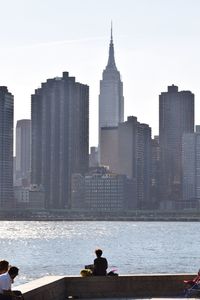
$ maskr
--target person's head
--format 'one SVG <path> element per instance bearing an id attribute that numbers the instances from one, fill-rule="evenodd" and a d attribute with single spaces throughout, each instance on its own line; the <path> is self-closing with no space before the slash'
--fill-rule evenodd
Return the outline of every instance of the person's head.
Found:
<path id="1" fill-rule="evenodd" d="M 101 257 L 103 252 L 101 249 L 97 249 L 96 248 L 95 253 L 97 257 Z"/>
<path id="2" fill-rule="evenodd" d="M 11 278 L 14 279 L 18 274 L 19 273 L 19 269 L 17 267 L 13 266 L 10 267 L 8 272 Z"/>
<path id="3" fill-rule="evenodd" d="M 8 270 L 9 266 L 9 262 L 5 260 L 1 260 L 0 263 L 0 274 L 6 273 Z"/>

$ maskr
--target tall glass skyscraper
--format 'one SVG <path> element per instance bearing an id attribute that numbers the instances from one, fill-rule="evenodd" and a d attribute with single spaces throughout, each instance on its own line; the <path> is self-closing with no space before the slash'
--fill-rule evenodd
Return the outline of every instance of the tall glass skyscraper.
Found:
<path id="1" fill-rule="evenodd" d="M 182 137 L 184 133 L 194 133 L 194 95 L 189 91 L 178 91 L 178 87 L 174 85 L 168 87 L 168 91 L 162 93 L 159 97 L 159 130 L 160 150 L 161 176 L 160 197 L 164 202 L 169 201 L 178 201 L 182 199 L 182 190 L 181 186 L 182 182 Z"/>
<path id="2" fill-rule="evenodd" d="M 0 89 L 0 208 L 8 208 L 13 207 L 13 198 L 14 200 L 13 193 L 13 120 L 14 102 L 14 98 L 12 94 L 8 91 L 7 87 L 1 86 Z"/>
<path id="3" fill-rule="evenodd" d="M 32 106 L 31 108 L 32 122 L 31 126 L 32 130 L 32 144 L 31 183 L 42 186 L 45 191 L 45 204 L 46 208 L 69 208 L 71 199 L 71 174 L 76 173 L 84 174 L 88 170 L 89 134 L 88 125 L 89 127 L 89 86 L 76 82 L 74 77 L 69 77 L 67 72 L 64 72 L 62 77 L 57 77 L 53 79 L 48 79 L 32 96 Z"/>
<path id="4" fill-rule="evenodd" d="M 187 133 L 183 135 L 183 139 L 182 148 L 183 148 L 182 155 L 183 178 L 183 184 L 182 188 L 183 194 L 183 200 L 185 200 L 190 206 L 194 200 L 199 202 L 200 198 L 200 125 L 196 126 L 196 132 L 194 133 Z"/>

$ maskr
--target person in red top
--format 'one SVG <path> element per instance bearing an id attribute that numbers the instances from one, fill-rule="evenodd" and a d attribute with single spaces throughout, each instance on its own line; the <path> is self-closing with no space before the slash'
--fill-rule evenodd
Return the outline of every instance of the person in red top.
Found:
<path id="1" fill-rule="evenodd" d="M 186 285 L 186 289 L 188 289 L 195 285 L 196 284 L 200 283 L 200 268 L 197 275 L 194 279 L 190 280 L 184 280 L 184 282 Z"/>

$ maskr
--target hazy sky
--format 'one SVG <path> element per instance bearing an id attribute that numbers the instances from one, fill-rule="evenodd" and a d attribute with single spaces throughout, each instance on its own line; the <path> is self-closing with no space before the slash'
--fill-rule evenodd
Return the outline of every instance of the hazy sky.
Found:
<path id="1" fill-rule="evenodd" d="M 24 118 L 30 118 L 30 96 L 46 79 L 61 76 L 63 71 L 68 71 L 71 76 L 75 76 L 77 81 L 90 85 L 90 145 L 97 145 L 99 82 L 102 76 L 102 72 L 107 63 L 111 20 L 113 21 L 113 29 L 116 63 L 124 84 L 125 112 L 125 118 L 129 115 L 137 116 L 139 121 L 147 123 L 153 128 L 153 134 L 158 134 L 158 96 L 162 91 L 166 91 L 168 85 L 175 84 L 182 90 L 190 90 L 195 94 L 196 114 L 196 124 L 200 122 L 200 0 L 69 0 L 0 0 L 0 9 L 1 13 L 0 22 L 0 85 L 6 85 L 15 98 L 15 121 Z"/>

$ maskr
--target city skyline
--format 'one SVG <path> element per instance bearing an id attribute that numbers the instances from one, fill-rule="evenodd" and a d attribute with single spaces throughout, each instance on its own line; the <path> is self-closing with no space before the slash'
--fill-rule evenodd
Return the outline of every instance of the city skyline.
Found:
<path id="1" fill-rule="evenodd" d="M 1 61 L 0 78 L 1 86 L 6 85 L 15 98 L 15 125 L 17 120 L 30 118 L 31 95 L 38 86 L 47 78 L 59 76 L 63 71 L 67 71 L 79 81 L 90 86 L 90 146 L 98 144 L 98 107 L 99 85 L 101 74 L 107 62 L 109 46 L 111 18 L 113 22 L 113 35 L 115 46 L 116 63 L 120 71 L 124 85 L 125 118 L 129 115 L 137 116 L 139 122 L 150 124 L 153 130 L 153 135 L 158 134 L 158 97 L 161 91 L 166 90 L 169 85 L 174 84 L 179 86 L 180 90 L 191 90 L 196 96 L 196 124 L 200 123 L 198 115 L 200 108 L 199 102 L 200 94 L 200 89 L 198 81 L 200 70 L 199 66 L 200 36 L 200 21 L 198 17 L 200 4 L 197 0 L 183 2 L 179 0 L 165 2 L 154 0 L 150 3 L 146 0 L 138 1 L 103 1 L 99 2 L 90 0 L 74 2 L 60 0 L 55 3 L 50 0 L 41 2 L 35 1 L 28 2 L 21 0 L 16 3 L 9 1 L 5 3 L 2 1 L 1 6 L 4 13 L 0 21 L 2 30 L 1 35 L 2 46 L 0 52 Z M 8 13 L 10 22 L 6 21 Z"/>

